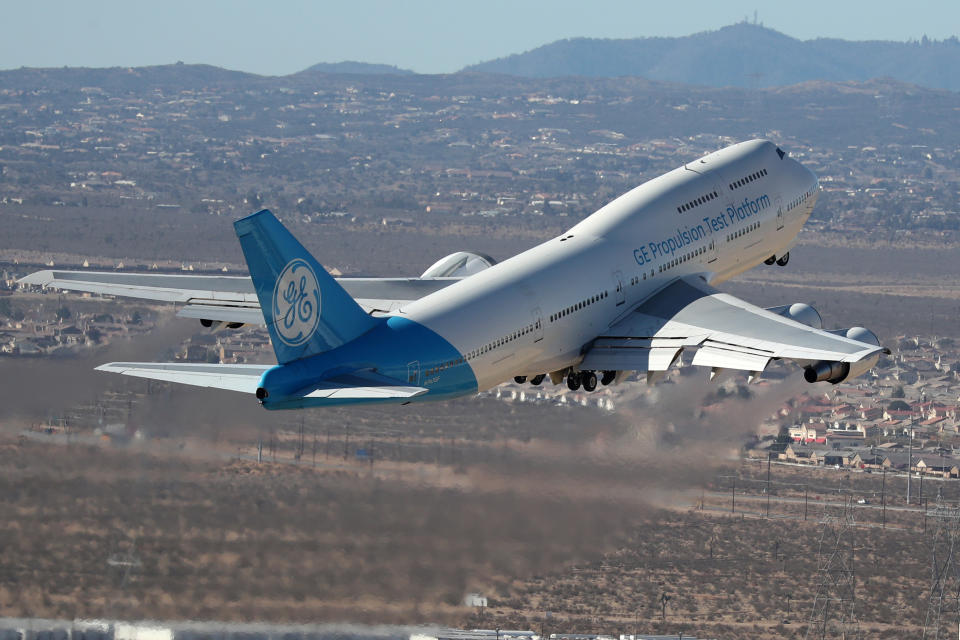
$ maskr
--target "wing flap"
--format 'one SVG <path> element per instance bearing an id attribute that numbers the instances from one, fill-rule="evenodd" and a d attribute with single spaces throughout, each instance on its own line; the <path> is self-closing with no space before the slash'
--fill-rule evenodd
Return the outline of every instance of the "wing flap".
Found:
<path id="1" fill-rule="evenodd" d="M 245 324 L 256 324 L 263 325 L 265 321 L 259 306 L 253 307 L 229 306 L 191 303 L 185 306 L 177 312 L 177 317 L 205 320 L 212 320 L 232 323 L 237 322 Z"/>
<path id="2" fill-rule="evenodd" d="M 752 371 L 763 371 L 769 363 L 771 357 L 767 355 L 750 353 L 746 351 L 733 349 L 723 349 L 712 346 L 706 346 L 697 350 L 693 359 L 692 365 L 724 369 L 736 369 Z"/>
<path id="3" fill-rule="evenodd" d="M 589 351 L 580 365 L 581 369 L 587 370 L 610 371 L 625 370 L 648 371 L 667 371 L 680 353 L 680 347 L 646 347 L 640 346 L 634 347 L 612 346 L 605 348 L 594 348 Z"/>

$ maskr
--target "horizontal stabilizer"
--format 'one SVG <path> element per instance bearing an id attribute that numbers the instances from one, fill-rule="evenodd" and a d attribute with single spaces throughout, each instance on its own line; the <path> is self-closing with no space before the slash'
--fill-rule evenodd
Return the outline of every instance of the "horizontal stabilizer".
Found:
<path id="1" fill-rule="evenodd" d="M 257 391 L 264 372 L 276 366 L 268 364 L 235 364 L 116 362 L 100 365 L 97 370 L 144 378 L 203 387 L 216 388 L 253 394 Z M 292 401 L 305 398 L 339 400 L 376 400 L 413 398 L 427 393 L 428 388 L 406 385 L 398 380 L 367 371 L 337 376 L 312 384 L 285 400 Z"/>
<path id="2" fill-rule="evenodd" d="M 276 365 L 264 364 L 215 364 L 193 363 L 152 363 L 117 362 L 99 365 L 96 370 L 203 387 L 216 388 L 253 394 L 257 391 L 262 374 Z"/>

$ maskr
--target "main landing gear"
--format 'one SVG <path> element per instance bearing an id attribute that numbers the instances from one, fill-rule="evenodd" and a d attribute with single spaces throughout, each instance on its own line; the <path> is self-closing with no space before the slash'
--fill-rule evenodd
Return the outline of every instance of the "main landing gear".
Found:
<path id="1" fill-rule="evenodd" d="M 598 372 L 589 370 L 581 371 L 576 371 L 570 370 L 566 377 L 566 382 L 569 389 L 575 391 L 582 389 L 588 392 L 596 390 L 599 385 L 606 386 L 613 383 L 617 375 L 617 371 L 606 371 Z M 546 378 L 546 374 L 538 374 L 532 377 L 524 376 L 515 376 L 514 381 L 518 384 L 522 384 L 528 382 L 533 386 L 538 386 L 542 384 Z"/>
<path id="2" fill-rule="evenodd" d="M 789 251 L 778 258 L 776 255 L 772 255 L 764 261 L 764 264 L 769 265 L 777 264 L 782 267 L 787 265 L 789 261 L 790 257 Z"/>
<path id="3" fill-rule="evenodd" d="M 587 370 L 589 371 L 571 371 L 567 377 L 567 385 L 570 390 L 577 391 L 582 387 L 585 391 L 590 392 L 594 391 L 598 385 L 598 378 L 596 372 Z M 616 377 L 616 371 L 604 371 L 599 381 L 602 385 L 606 386 L 613 382 Z"/>

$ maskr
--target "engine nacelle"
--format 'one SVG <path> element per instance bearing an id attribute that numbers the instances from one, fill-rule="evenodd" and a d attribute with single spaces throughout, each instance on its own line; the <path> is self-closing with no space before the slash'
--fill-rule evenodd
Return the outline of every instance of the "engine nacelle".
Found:
<path id="1" fill-rule="evenodd" d="M 820 361 L 806 367 L 804 374 L 805 380 L 811 383 L 825 381 L 835 384 L 860 376 L 875 366 L 879 359 L 879 352 L 877 354 L 853 363 L 830 361 Z M 830 333 L 868 344 L 880 346 L 879 338 L 871 331 L 862 327 L 851 327 L 853 328 L 828 331 Z"/>
<path id="2" fill-rule="evenodd" d="M 807 326 L 817 329 L 822 329 L 822 319 L 818 311 L 810 305 L 803 303 L 796 303 L 792 304 L 768 308 L 766 310 L 781 316 L 789 318 Z"/>
<path id="3" fill-rule="evenodd" d="M 849 363 L 834 361 L 820 361 L 806 367 L 804 371 L 804 378 L 809 383 L 813 383 L 825 381 L 835 384 L 841 382 L 847 378 L 851 368 Z"/>
<path id="4" fill-rule="evenodd" d="M 472 252 L 460 251 L 449 255 L 439 260 L 422 273 L 421 278 L 452 277 L 465 277 L 479 272 L 496 264 L 496 260 L 486 255 Z"/>

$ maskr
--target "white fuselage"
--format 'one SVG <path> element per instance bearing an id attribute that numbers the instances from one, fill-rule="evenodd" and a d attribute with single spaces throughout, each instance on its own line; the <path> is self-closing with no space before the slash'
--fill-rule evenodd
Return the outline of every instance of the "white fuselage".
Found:
<path id="1" fill-rule="evenodd" d="M 422 324 L 447 340 L 466 358 L 482 391 L 518 375 L 535 375 L 577 366 L 590 342 L 643 301 L 679 277 L 699 275 L 716 285 L 767 260 L 787 253 L 812 210 L 819 190 L 816 176 L 769 141 L 753 140 L 722 149 L 652 180 L 619 197 L 561 235 L 468 278 L 411 303 L 395 314 Z M 427 388 L 441 379 L 424 369 L 420 383 Z"/>

